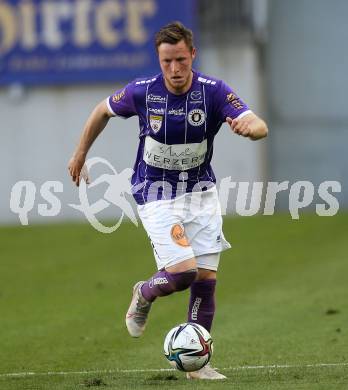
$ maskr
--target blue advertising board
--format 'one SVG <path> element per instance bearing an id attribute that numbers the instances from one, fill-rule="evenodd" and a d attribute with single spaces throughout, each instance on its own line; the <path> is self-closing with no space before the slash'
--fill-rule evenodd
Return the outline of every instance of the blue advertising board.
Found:
<path id="1" fill-rule="evenodd" d="M 153 42 L 155 32 L 170 21 L 179 20 L 189 27 L 193 28 L 193 0 L 0 0 L 0 85 L 16 83 L 35 85 L 50 84 L 95 83 L 111 81 L 124 81 L 158 72 L 159 68 Z"/>

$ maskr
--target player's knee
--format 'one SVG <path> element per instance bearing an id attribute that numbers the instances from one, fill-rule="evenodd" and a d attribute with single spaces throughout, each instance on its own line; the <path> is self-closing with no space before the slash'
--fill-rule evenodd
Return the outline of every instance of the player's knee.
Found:
<path id="1" fill-rule="evenodd" d="M 181 291 L 186 289 L 190 287 L 193 282 L 196 278 L 198 271 L 197 269 L 192 269 L 187 271 L 178 273 L 176 275 L 175 291 Z"/>
<path id="2" fill-rule="evenodd" d="M 207 280 L 216 279 L 216 276 L 217 272 L 212 270 L 204 269 L 200 268 L 198 269 L 197 280 Z"/>

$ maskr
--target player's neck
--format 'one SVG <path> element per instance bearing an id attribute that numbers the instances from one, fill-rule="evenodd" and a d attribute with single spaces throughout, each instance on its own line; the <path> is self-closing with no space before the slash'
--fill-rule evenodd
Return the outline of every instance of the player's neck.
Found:
<path id="1" fill-rule="evenodd" d="M 193 78 L 193 71 L 191 71 L 188 79 L 184 86 L 183 86 L 179 88 L 175 88 L 169 84 L 165 78 L 163 78 L 166 87 L 169 92 L 175 95 L 182 95 L 189 91 L 190 87 L 191 89 Z"/>

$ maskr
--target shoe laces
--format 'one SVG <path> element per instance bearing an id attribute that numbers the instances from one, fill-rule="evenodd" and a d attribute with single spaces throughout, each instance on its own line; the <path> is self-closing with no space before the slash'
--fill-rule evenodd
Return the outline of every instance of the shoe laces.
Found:
<path id="1" fill-rule="evenodd" d="M 134 316 L 134 321 L 139 325 L 144 325 L 146 321 L 148 314 L 150 310 L 151 306 L 152 303 L 147 301 L 140 295 L 139 291 L 138 289 L 137 296 L 138 294 L 136 305 L 136 310 Z"/>

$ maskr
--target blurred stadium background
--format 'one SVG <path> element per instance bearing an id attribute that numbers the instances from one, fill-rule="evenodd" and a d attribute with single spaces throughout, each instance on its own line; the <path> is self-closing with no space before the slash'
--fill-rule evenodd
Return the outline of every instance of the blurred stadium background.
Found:
<path id="1" fill-rule="evenodd" d="M 96 104 L 135 77 L 152 75 L 159 71 L 153 44 L 153 33 L 166 23 L 178 19 L 194 29 L 198 51 L 197 69 L 223 79 L 259 114 L 268 121 L 270 132 L 267 139 L 255 143 L 234 135 L 224 125 L 216 138 L 214 164 L 218 180 L 229 176 L 234 182 L 309 181 L 316 187 L 325 180 L 341 182 L 342 192 L 335 194 L 340 204 L 340 212 L 332 218 L 322 218 L 313 213 L 316 197 L 299 222 L 292 221 L 288 211 L 289 190 L 278 195 L 276 207 L 278 215 L 250 218 L 225 218 L 225 233 L 235 247 L 226 253 L 218 287 L 218 309 L 213 335 L 217 353 L 213 361 L 219 368 L 226 367 L 230 380 L 225 387 L 267 389 L 345 390 L 347 382 L 347 245 L 346 234 L 348 201 L 347 178 L 348 113 L 346 96 L 348 60 L 348 1 L 342 0 L 174 0 L 0 0 L 0 389 L 70 389 L 107 383 L 110 388 L 149 388 L 154 385 L 166 386 L 173 377 L 149 372 L 128 372 L 130 368 L 148 369 L 168 367 L 161 354 L 161 343 L 166 331 L 185 317 L 187 293 L 178 294 L 156 304 L 151 315 L 152 325 L 141 340 L 129 339 L 122 320 L 128 304 L 130 288 L 135 281 L 155 271 L 152 251 L 144 231 L 126 223 L 112 235 L 100 234 L 89 226 L 83 214 L 68 205 L 79 203 L 78 191 L 68 176 L 67 165 L 89 113 Z M 88 155 L 106 158 L 119 172 L 133 166 L 138 137 L 137 119 L 112 119 Z M 10 210 L 11 189 L 19 181 L 28 181 L 36 191 L 28 217 L 30 227 L 21 227 L 18 215 Z M 63 186 L 56 194 L 62 208 L 51 216 L 43 216 L 37 211 L 52 207 L 41 187 L 48 181 L 62 182 Z M 7 376 L 7 373 L 60 371 L 85 372 L 69 376 Z M 87 193 L 91 202 L 101 199 L 106 189 L 103 183 Z M 114 223 L 118 208 L 111 204 L 100 215 Z M 235 213 L 235 188 L 231 193 L 228 212 Z M 265 370 L 234 370 L 248 365 L 255 366 L 265 365 Z M 275 364 L 290 364 L 286 370 L 269 367 Z M 108 369 L 112 372 L 95 378 L 96 374 Z M 183 388 L 194 388 L 192 384 L 178 383 Z M 97 166 L 92 172 L 93 180 L 98 172 Z M 99 174 L 109 169 L 99 166 Z M 207 383 L 198 388 L 210 388 Z"/>
<path id="2" fill-rule="evenodd" d="M 345 18 L 348 11 L 348 3 L 343 0 L 335 0 L 331 3 L 321 0 L 296 0 L 292 1 L 260 0 L 177 1 L 173 4 L 163 0 L 91 0 L 59 1 L 8 0 L 0 2 L 0 112 L 1 140 L 0 223 L 19 223 L 18 216 L 11 211 L 9 205 L 11 190 L 16 181 L 31 180 L 37 189 L 35 202 L 28 221 L 53 222 L 59 220 L 85 218 L 81 213 L 69 207 L 68 203 L 77 203 L 77 192 L 70 182 L 66 167 L 88 114 L 95 104 L 134 77 L 154 74 L 159 71 L 153 47 L 153 34 L 161 25 L 178 18 L 194 29 L 198 51 L 197 68 L 228 82 L 254 110 L 269 122 L 270 134 L 267 140 L 255 143 L 231 135 L 224 126 L 216 139 L 216 154 L 213 162 L 218 178 L 231 176 L 233 181 L 288 181 L 309 180 L 317 187 L 323 180 L 336 180 L 342 183 L 342 193 L 336 195 L 342 208 L 348 206 L 348 191 L 345 187 L 348 137 L 347 127 L 346 80 L 348 52 L 344 49 L 348 36 Z M 88 156 L 101 156 L 111 162 L 118 172 L 133 165 L 137 141 L 137 120 L 133 118 L 127 121 L 112 120 Z M 60 181 L 64 184 L 63 192 L 58 194 L 62 208 L 56 217 L 43 217 L 38 214 L 38 204 L 44 202 L 38 191 L 46 180 Z M 288 209 L 288 191 L 278 195 L 276 208 Z M 101 214 L 110 219 L 118 212 L 115 207 L 110 207 Z M 231 191 L 229 211 L 234 212 L 235 191 Z M 94 192 L 95 199 L 103 195 L 103 185 Z"/>

